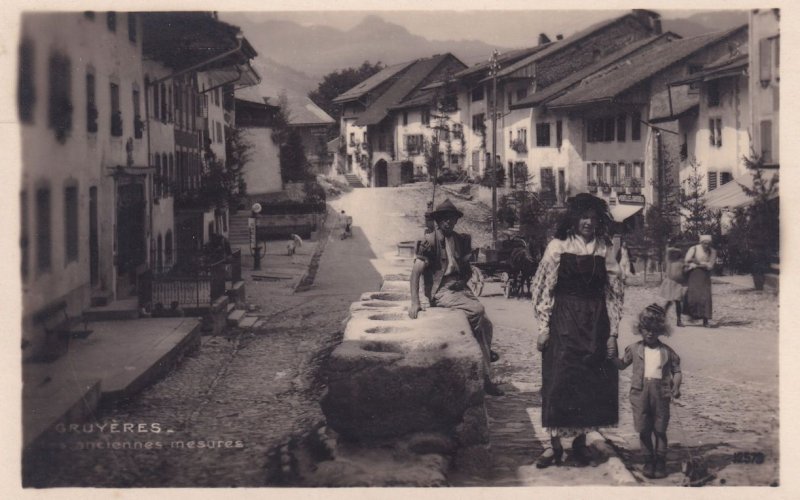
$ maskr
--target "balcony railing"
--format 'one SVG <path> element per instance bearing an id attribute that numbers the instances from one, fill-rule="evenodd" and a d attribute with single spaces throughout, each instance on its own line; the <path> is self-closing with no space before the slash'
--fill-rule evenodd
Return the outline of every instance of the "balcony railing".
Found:
<path id="1" fill-rule="evenodd" d="M 140 298 L 142 302 L 151 304 L 154 309 L 158 308 L 169 309 L 174 303 L 182 309 L 189 308 L 204 308 L 209 307 L 219 298 L 226 294 L 226 281 L 236 282 L 241 280 L 241 250 L 238 250 L 218 261 L 191 269 L 155 275 L 150 272 L 143 278 L 148 284 L 143 287 L 144 293 Z"/>

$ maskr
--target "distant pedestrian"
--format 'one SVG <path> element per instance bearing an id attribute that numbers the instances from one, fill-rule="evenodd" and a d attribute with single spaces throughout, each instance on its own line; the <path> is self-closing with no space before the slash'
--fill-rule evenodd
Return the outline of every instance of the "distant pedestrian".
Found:
<path id="1" fill-rule="evenodd" d="M 351 229 L 353 221 L 352 217 L 347 214 L 342 209 L 340 217 L 340 221 L 342 228 L 341 240 L 352 236 Z"/>
<path id="2" fill-rule="evenodd" d="M 666 323 L 666 310 L 658 304 L 651 304 L 640 313 L 635 328 L 635 333 L 642 336 L 642 340 L 628 346 L 625 350 L 623 358 L 615 360 L 618 369 L 623 370 L 633 363 L 633 372 L 631 380 L 630 400 L 635 429 L 639 434 L 642 452 L 645 456 L 644 475 L 649 478 L 666 478 L 667 429 L 670 417 L 670 400 L 679 398 L 682 379 L 680 364 L 680 358 L 674 350 L 660 341 L 659 336 L 669 335 L 670 330 Z"/>
<path id="3" fill-rule="evenodd" d="M 704 328 L 709 326 L 709 321 L 712 317 L 712 305 L 711 272 L 716 262 L 717 252 L 712 246 L 712 235 L 700 235 L 699 244 L 695 245 L 688 250 L 684 259 L 685 269 L 688 273 L 686 299 L 686 313 L 694 319 L 702 319 Z"/>
<path id="4" fill-rule="evenodd" d="M 669 247 L 667 251 L 667 273 L 661 284 L 659 292 L 660 296 L 670 303 L 674 303 L 677 320 L 676 326 L 682 327 L 682 303 L 686 293 L 684 266 L 681 249 Z"/>

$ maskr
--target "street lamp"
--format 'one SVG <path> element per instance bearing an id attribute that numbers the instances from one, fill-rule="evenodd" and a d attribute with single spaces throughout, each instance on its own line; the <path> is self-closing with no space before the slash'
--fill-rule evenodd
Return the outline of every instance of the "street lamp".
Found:
<path id="1" fill-rule="evenodd" d="M 253 270 L 261 270 L 261 261 L 262 251 L 265 255 L 265 244 L 263 247 L 259 245 L 257 230 L 257 218 L 262 209 L 261 205 L 258 203 L 254 203 L 251 208 L 251 217 L 248 218 L 249 240 L 251 254 L 254 259 L 254 265 Z"/>

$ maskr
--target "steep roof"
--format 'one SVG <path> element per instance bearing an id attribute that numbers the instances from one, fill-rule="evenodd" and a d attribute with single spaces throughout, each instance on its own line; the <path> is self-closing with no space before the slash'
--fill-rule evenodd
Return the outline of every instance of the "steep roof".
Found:
<path id="1" fill-rule="evenodd" d="M 387 67 L 375 74 L 333 99 L 333 102 L 338 103 L 358 99 L 407 68 L 416 61 L 410 61 Z"/>
<path id="2" fill-rule="evenodd" d="M 702 70 L 693 74 L 688 78 L 675 82 L 671 82 L 671 85 L 682 85 L 695 82 L 713 80 L 730 76 L 734 76 L 742 74 L 742 70 L 746 69 L 749 65 L 748 54 L 746 51 L 734 56 L 726 56 L 710 64 L 704 66 Z"/>
<path id="3" fill-rule="evenodd" d="M 604 75 L 583 84 L 550 102 L 550 108 L 575 106 L 597 101 L 610 100 L 672 65 L 688 57 L 709 45 L 722 40 L 747 27 L 745 25 L 740 27 L 721 32 L 706 34 L 680 40 L 654 47 L 625 61 Z"/>
<path id="4" fill-rule="evenodd" d="M 596 23 L 583 30 L 577 32 L 562 40 L 550 44 L 542 50 L 528 56 L 507 67 L 501 69 L 498 73 L 499 78 L 507 76 L 528 65 L 555 53 L 587 37 L 612 25 L 626 18 L 631 18 L 641 22 L 638 16 L 632 13 L 628 13 L 619 17 Z"/>
<path id="5" fill-rule="evenodd" d="M 503 52 L 498 55 L 498 61 L 499 65 L 510 64 L 537 53 L 554 44 L 560 42 L 552 42 L 546 44 Z M 454 74 L 454 78 L 458 79 L 462 79 L 477 75 L 482 72 L 487 72 L 491 61 L 487 61 L 481 62 Z"/>
<path id="6" fill-rule="evenodd" d="M 359 126 L 364 126 L 377 124 L 387 116 L 390 108 L 396 106 L 416 88 L 438 67 L 448 58 L 455 58 L 451 54 L 447 53 L 425 59 L 421 59 L 416 61 L 392 83 L 390 87 L 382 94 L 359 116 L 355 124 Z"/>
<path id="7" fill-rule="evenodd" d="M 306 96 L 290 93 L 286 93 L 289 120 L 289 124 L 294 126 L 311 125 L 329 125 L 335 123 L 335 120 Z M 264 95 L 264 91 L 258 87 L 250 87 L 240 90 L 236 90 L 235 95 L 237 99 L 250 102 L 275 106 L 279 106 L 279 96 Z"/>
<path id="8" fill-rule="evenodd" d="M 622 49 L 593 64 L 571 74 L 565 78 L 540 91 L 534 93 L 512 105 L 510 109 L 518 109 L 538 106 L 564 93 L 572 87 L 578 84 L 585 78 L 611 65 L 619 60 L 632 54 L 652 44 L 669 42 L 671 37 L 678 37 L 674 33 L 668 32 L 663 34 L 647 38 L 628 45 Z"/>

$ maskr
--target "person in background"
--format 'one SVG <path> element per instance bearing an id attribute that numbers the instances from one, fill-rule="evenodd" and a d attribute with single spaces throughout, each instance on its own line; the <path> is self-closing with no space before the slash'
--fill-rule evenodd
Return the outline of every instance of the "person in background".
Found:
<path id="1" fill-rule="evenodd" d="M 673 349 L 660 341 L 659 337 L 671 333 L 666 323 L 666 310 L 658 304 L 651 304 L 640 313 L 635 328 L 635 333 L 642 336 L 642 340 L 627 346 L 623 358 L 614 360 L 618 369 L 623 370 L 633 363 L 633 373 L 631 379 L 630 402 L 634 420 L 634 426 L 640 437 L 641 449 L 645 456 L 644 476 L 650 478 L 666 478 L 667 429 L 670 416 L 670 400 L 679 398 L 682 379 L 680 364 L 680 358 Z"/>
<path id="2" fill-rule="evenodd" d="M 420 277 L 426 275 L 425 291 L 432 307 L 442 307 L 460 310 L 465 313 L 473 334 L 481 349 L 484 372 L 484 391 L 491 396 L 502 396 L 503 392 L 491 379 L 490 363 L 498 359 L 498 355 L 491 350 L 493 325 L 486 315 L 484 307 L 467 286 L 472 271 L 469 261 L 471 253 L 471 235 L 455 232 L 455 225 L 464 214 L 447 198 L 430 214 L 438 227 L 435 231 L 424 233 L 424 238 L 418 244 L 410 281 L 411 303 L 408 313 L 411 319 L 416 319 L 421 309 L 419 294 Z"/>
<path id="3" fill-rule="evenodd" d="M 712 305 L 711 272 L 716 262 L 717 255 L 716 251 L 712 246 L 712 235 L 700 235 L 699 244 L 693 246 L 688 250 L 684 259 L 685 269 L 688 274 L 687 281 L 686 303 L 687 307 L 684 312 L 694 319 L 702 319 L 704 328 L 709 326 L 709 321 L 712 317 Z"/>
<path id="4" fill-rule="evenodd" d="M 686 291 L 684 272 L 684 265 L 680 249 L 671 247 L 667 251 L 667 265 L 666 274 L 660 286 L 659 295 L 669 303 L 674 303 L 676 314 L 678 327 L 683 327 L 682 318 L 682 304 Z"/>
<path id="5" fill-rule="evenodd" d="M 589 463 L 595 454 L 587 444 L 586 434 L 602 427 L 617 425 L 618 419 L 618 371 L 613 362 L 618 356 L 617 345 L 618 326 L 622 313 L 624 289 L 616 256 L 620 239 L 610 237 L 613 221 L 606 201 L 586 193 L 581 193 L 567 201 L 567 211 L 558 225 L 554 239 L 549 242 L 538 268 L 531 287 L 533 308 L 539 331 L 536 348 L 542 352 L 542 426 L 549 431 L 551 444 L 537 460 L 536 467 L 542 468 L 561 463 L 563 453 L 562 438 L 572 438 L 572 457 L 580 463 Z"/>

